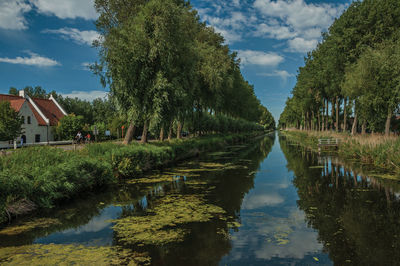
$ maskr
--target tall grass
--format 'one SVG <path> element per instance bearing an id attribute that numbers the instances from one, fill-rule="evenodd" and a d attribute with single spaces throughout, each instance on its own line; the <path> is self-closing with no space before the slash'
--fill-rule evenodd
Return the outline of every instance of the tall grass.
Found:
<path id="1" fill-rule="evenodd" d="M 60 149 L 47 147 L 37 147 L 18 150 L 10 155 L 0 157 L 0 223 L 8 219 L 7 215 L 17 214 L 19 209 L 23 208 L 21 202 L 29 202 L 39 208 L 51 208 L 64 201 L 93 190 L 112 185 L 118 182 L 118 178 L 128 177 L 133 178 L 140 176 L 146 170 L 162 167 L 169 163 L 195 155 L 202 151 L 210 151 L 218 149 L 227 144 L 231 144 L 253 138 L 253 133 L 226 136 L 220 135 L 209 136 L 183 140 L 176 140 L 168 142 L 158 142 L 142 145 L 135 143 L 127 146 L 111 143 L 91 144 L 81 151 L 64 151 Z"/>
<path id="2" fill-rule="evenodd" d="M 380 134 L 369 134 L 352 136 L 345 133 L 307 131 L 291 130 L 287 133 L 301 141 L 300 142 L 305 143 L 314 148 L 316 148 L 318 143 L 318 138 L 334 138 L 342 140 L 338 150 L 338 154 L 345 159 L 356 159 L 364 163 L 373 165 L 377 167 L 391 171 L 400 175 L 400 138 L 396 136 L 387 136 Z"/>

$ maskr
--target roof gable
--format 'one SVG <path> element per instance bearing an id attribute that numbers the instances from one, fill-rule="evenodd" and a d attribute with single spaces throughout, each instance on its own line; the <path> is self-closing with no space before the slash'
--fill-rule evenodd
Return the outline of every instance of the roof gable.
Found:
<path id="1" fill-rule="evenodd" d="M 34 98 L 32 98 L 32 99 L 44 115 L 49 119 L 51 127 L 52 126 L 57 126 L 59 121 L 60 120 L 65 116 L 62 112 L 57 106 L 54 101 L 46 99 Z"/>
<path id="2" fill-rule="evenodd" d="M 52 100 L 37 98 L 29 98 L 28 97 L 29 101 L 23 97 L 11 95 L 0 94 L 0 101 L 9 101 L 11 106 L 15 111 L 19 112 L 25 102 L 26 102 L 33 113 L 39 125 L 44 126 L 48 125 L 44 119 L 48 119 L 50 126 L 57 126 L 60 119 L 65 116 L 62 110 L 58 107 L 56 103 Z M 30 102 L 32 100 L 33 104 Z M 36 109 L 34 105 L 36 105 Z"/>

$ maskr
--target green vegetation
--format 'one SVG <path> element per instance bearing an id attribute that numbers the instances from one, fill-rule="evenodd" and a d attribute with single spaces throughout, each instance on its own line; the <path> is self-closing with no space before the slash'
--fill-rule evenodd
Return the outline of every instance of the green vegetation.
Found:
<path id="1" fill-rule="evenodd" d="M 0 140 L 5 141 L 13 140 L 22 133 L 22 128 L 23 120 L 21 116 L 15 110 L 11 108 L 11 106 L 9 102 L 0 102 Z"/>
<path id="2" fill-rule="evenodd" d="M 223 209 L 214 205 L 205 203 L 201 196 L 197 195 L 170 195 L 161 199 L 155 208 L 147 210 L 147 215 L 141 216 L 133 216 L 112 221 L 116 223 L 113 228 L 117 235 L 118 240 L 126 244 L 139 244 L 163 245 L 174 242 L 182 242 L 187 234 L 186 230 L 181 228 L 184 224 L 196 222 L 206 222 L 219 215 L 226 214 Z"/>
<path id="3" fill-rule="evenodd" d="M 138 253 L 125 249 L 113 247 L 89 247 L 74 245 L 56 245 L 52 244 L 48 245 L 41 245 L 37 244 L 35 245 L 14 247 L 0 248 L 0 260 L 3 265 L 73 265 L 78 263 L 80 265 L 150 265 L 150 257 L 145 253 Z"/>
<path id="4" fill-rule="evenodd" d="M 384 132 L 387 137 L 391 131 L 398 131 L 398 123 L 395 117 L 399 109 L 400 99 L 400 2 L 396 0 L 367 0 L 363 1 L 354 1 L 339 19 L 335 20 L 329 31 L 323 34 L 323 40 L 314 51 L 310 52 L 305 59 L 305 66 L 300 68 L 297 78 L 297 83 L 292 92 L 293 96 L 287 100 L 285 109 L 281 115 L 279 123 L 281 128 L 292 128 L 323 131 L 333 130 L 345 132 L 351 130 L 352 134 L 371 132 Z"/>
<path id="5" fill-rule="evenodd" d="M 58 139 L 63 140 L 70 140 L 74 139 L 78 131 L 81 131 L 84 127 L 84 117 L 82 116 L 76 116 L 72 114 L 62 118 L 59 122 L 58 126 L 56 128 L 56 132 Z"/>
<path id="6" fill-rule="evenodd" d="M 119 180 L 115 177 L 123 177 L 138 178 L 145 171 L 162 167 L 172 162 L 195 156 L 201 152 L 217 150 L 225 146 L 244 141 L 248 138 L 257 134 L 255 133 L 249 133 L 224 136 L 217 135 L 167 142 L 155 142 L 150 144 L 142 145 L 136 143 L 126 146 L 110 143 L 88 145 L 84 150 L 76 152 L 66 152 L 56 148 L 44 147 L 30 148 L 19 150 L 8 156 L 0 157 L 0 224 L 15 215 L 30 211 L 35 208 L 51 208 L 63 201 L 71 199 L 86 192 L 115 184 Z"/>
<path id="7" fill-rule="evenodd" d="M 335 133 L 294 131 L 288 131 L 283 134 L 289 136 L 289 140 L 293 140 L 298 143 L 311 149 L 316 150 L 318 145 L 318 139 L 323 138 L 336 138 L 341 139 L 341 143 L 337 151 L 338 156 L 343 159 L 349 160 L 353 160 L 360 163 L 374 166 L 376 168 L 396 175 L 400 174 L 400 139 L 394 137 L 388 138 L 384 138 L 381 136 L 361 136 L 357 137 L 344 134 Z"/>
<path id="8" fill-rule="evenodd" d="M 222 115 L 234 119 L 243 119 L 251 122 L 260 123 L 268 129 L 273 129 L 275 125 L 272 116 L 266 108 L 262 106 L 254 93 L 254 88 L 242 76 L 236 53 L 231 52 L 220 34 L 215 33 L 214 29 L 199 21 L 199 17 L 186 0 L 152 0 L 148 1 L 136 0 L 126 1 L 112 0 L 108 1 L 97 0 L 94 4 L 99 15 L 96 25 L 103 39 L 94 43 L 98 47 L 100 59 L 91 69 L 99 75 L 103 86 L 109 85 L 111 90 L 110 95 L 130 124 L 125 143 L 129 143 L 136 128 L 143 127 L 141 140 L 146 143 L 148 131 L 162 140 L 166 131 L 170 140 L 174 132 L 179 140 L 185 125 L 188 132 L 196 134 L 211 130 L 206 122 L 210 116 Z"/>

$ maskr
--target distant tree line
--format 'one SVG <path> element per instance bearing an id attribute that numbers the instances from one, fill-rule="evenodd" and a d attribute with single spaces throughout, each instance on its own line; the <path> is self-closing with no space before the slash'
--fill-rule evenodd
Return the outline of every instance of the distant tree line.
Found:
<path id="1" fill-rule="evenodd" d="M 174 131 L 179 139 L 184 126 L 190 131 L 199 134 L 203 132 L 214 131 L 207 127 L 215 126 L 222 116 L 235 119 L 240 119 L 259 124 L 268 129 L 275 128 L 275 123 L 271 114 L 260 102 L 255 95 L 253 86 L 244 79 L 240 70 L 240 61 L 224 42 L 224 38 L 212 28 L 201 22 L 197 13 L 186 0 L 95 0 L 95 7 L 99 15 L 96 25 L 101 37 L 95 44 L 99 51 L 100 61 L 92 66 L 92 70 L 99 75 L 103 86 L 110 86 L 110 94 L 119 110 L 124 113 L 130 124 L 125 143 L 129 143 L 136 128 L 142 128 L 142 141 L 146 143 L 148 131 L 158 134 L 162 140 L 166 134 L 170 137 Z M 210 114 L 214 123 L 203 123 Z"/>
<path id="2" fill-rule="evenodd" d="M 279 124 L 281 128 L 294 127 L 301 129 L 327 131 L 325 130 L 348 131 L 353 134 L 371 132 L 383 132 L 387 135 L 397 127 L 396 115 L 399 109 L 400 95 L 400 0 L 365 0 L 353 2 L 340 18 L 336 19 L 327 32 L 323 34 L 323 40 L 316 49 L 309 53 L 305 59 L 305 66 L 299 68 L 296 84 L 292 92 L 292 97 L 287 100 L 285 109 L 280 117 Z"/>

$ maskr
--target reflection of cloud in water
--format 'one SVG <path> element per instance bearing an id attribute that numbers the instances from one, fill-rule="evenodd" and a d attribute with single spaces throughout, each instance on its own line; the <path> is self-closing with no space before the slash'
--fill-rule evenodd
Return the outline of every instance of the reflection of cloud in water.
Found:
<path id="1" fill-rule="evenodd" d="M 262 213 L 255 213 L 246 215 L 241 218 L 244 225 L 238 232 L 232 234 L 233 248 L 229 256 L 231 260 L 239 260 L 246 257 L 253 256 L 259 259 L 269 260 L 273 258 L 284 258 L 303 259 L 306 255 L 316 253 L 321 251 L 323 247 L 317 240 L 317 233 L 311 229 L 307 228 L 304 218 L 304 213 L 296 209 L 292 209 L 288 218 L 272 217 Z"/>
<path id="2" fill-rule="evenodd" d="M 251 195 L 247 196 L 243 202 L 242 207 L 242 209 L 249 210 L 255 209 L 268 206 L 274 206 L 284 202 L 284 198 L 278 194 L 276 193 L 269 193 L 267 194 L 261 194 Z"/>
<path id="3" fill-rule="evenodd" d="M 67 230 L 61 233 L 66 234 L 76 234 L 89 233 L 102 231 L 104 229 L 111 226 L 111 224 L 109 221 L 116 218 L 116 211 L 119 212 L 121 208 L 112 207 L 104 209 L 100 216 L 95 217 L 88 223 L 75 229 L 73 229 Z"/>

